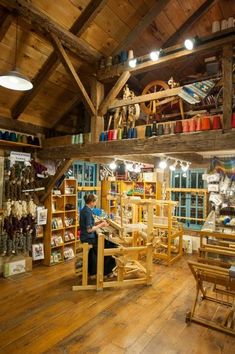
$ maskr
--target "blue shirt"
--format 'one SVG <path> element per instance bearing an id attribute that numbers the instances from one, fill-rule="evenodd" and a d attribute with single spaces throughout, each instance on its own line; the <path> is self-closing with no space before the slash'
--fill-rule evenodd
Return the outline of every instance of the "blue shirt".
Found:
<path id="1" fill-rule="evenodd" d="M 89 240 L 97 238 L 96 237 L 96 232 L 94 231 L 89 233 L 87 229 L 91 229 L 95 224 L 92 209 L 90 209 L 86 204 L 81 211 L 80 214 L 80 238 L 81 242 L 89 242 Z"/>

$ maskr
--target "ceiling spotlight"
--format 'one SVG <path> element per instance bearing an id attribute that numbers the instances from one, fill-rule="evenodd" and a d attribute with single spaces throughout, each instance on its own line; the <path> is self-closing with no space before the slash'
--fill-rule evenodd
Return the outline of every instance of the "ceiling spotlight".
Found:
<path id="1" fill-rule="evenodd" d="M 133 167 L 133 171 L 136 173 L 140 173 L 141 171 L 141 166 L 137 164 Z"/>
<path id="2" fill-rule="evenodd" d="M 187 50 L 192 50 L 194 48 L 195 44 L 195 39 L 191 38 L 190 39 L 186 39 L 184 42 L 184 45 Z"/>
<path id="3" fill-rule="evenodd" d="M 175 171 L 176 170 L 177 162 L 176 160 L 172 165 L 169 166 L 169 168 L 171 171 Z"/>
<path id="4" fill-rule="evenodd" d="M 133 172 L 133 164 L 131 163 L 126 163 L 126 167 L 127 171 L 132 172 Z"/>
<path id="5" fill-rule="evenodd" d="M 189 168 L 189 163 L 186 163 L 184 166 L 183 163 L 181 163 L 181 168 L 183 172 L 186 172 Z"/>
<path id="6" fill-rule="evenodd" d="M 128 63 L 131 68 L 135 68 L 137 63 L 137 59 L 135 58 L 130 60 L 129 61 Z"/>
<path id="7" fill-rule="evenodd" d="M 158 50 L 156 51 L 152 51 L 150 54 L 150 59 L 153 61 L 157 61 L 158 60 L 160 55 L 160 51 Z"/>
<path id="8" fill-rule="evenodd" d="M 115 170 L 117 167 L 117 165 L 115 161 L 112 161 L 109 165 L 109 166 L 111 170 Z"/>
<path id="9" fill-rule="evenodd" d="M 167 164 L 166 160 L 161 160 L 159 164 L 159 168 L 164 170 L 167 166 Z"/>

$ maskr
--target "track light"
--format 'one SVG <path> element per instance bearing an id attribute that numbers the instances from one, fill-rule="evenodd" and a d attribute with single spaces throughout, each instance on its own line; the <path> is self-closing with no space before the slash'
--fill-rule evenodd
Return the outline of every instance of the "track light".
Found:
<path id="1" fill-rule="evenodd" d="M 131 163 L 126 163 L 126 167 L 127 171 L 132 172 L 133 172 L 133 164 Z"/>
<path id="2" fill-rule="evenodd" d="M 135 68 L 137 63 L 137 59 L 135 58 L 130 60 L 129 60 L 128 64 L 131 68 Z"/>
<path id="3" fill-rule="evenodd" d="M 111 170 L 115 170 L 117 167 L 117 165 L 115 161 L 112 161 L 109 165 L 109 166 Z"/>
<path id="4" fill-rule="evenodd" d="M 170 164 L 169 168 L 171 171 L 175 171 L 176 169 L 176 168 L 178 161 L 175 161 L 171 166 Z"/>
<path id="5" fill-rule="evenodd" d="M 135 166 L 134 164 L 133 171 L 136 173 L 140 173 L 141 171 L 141 166 L 137 164 Z"/>
<path id="6" fill-rule="evenodd" d="M 195 44 L 195 39 L 193 38 L 189 38 L 188 40 L 187 38 L 184 42 L 184 45 L 187 50 L 192 50 L 194 48 Z"/>
<path id="7" fill-rule="evenodd" d="M 187 162 L 184 166 L 182 162 L 181 161 L 181 168 L 183 172 L 186 172 L 189 168 L 189 163 Z"/>
<path id="8" fill-rule="evenodd" d="M 160 51 L 158 50 L 154 51 L 153 50 L 150 54 L 150 59 L 153 61 L 157 61 L 158 60 L 160 55 Z"/>
<path id="9" fill-rule="evenodd" d="M 159 163 L 159 168 L 163 170 L 167 167 L 167 163 L 166 160 L 162 159 Z"/>

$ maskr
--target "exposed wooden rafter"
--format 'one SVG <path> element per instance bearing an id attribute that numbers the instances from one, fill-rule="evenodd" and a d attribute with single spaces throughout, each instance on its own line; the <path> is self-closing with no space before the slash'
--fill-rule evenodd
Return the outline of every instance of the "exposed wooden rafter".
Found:
<path id="1" fill-rule="evenodd" d="M 13 15 L 7 12 L 5 12 L 3 16 L 2 21 L 0 25 L 0 42 L 1 42 L 9 28 L 11 24 L 13 19 Z"/>
<path id="2" fill-rule="evenodd" d="M 54 176 L 50 180 L 48 184 L 45 189 L 45 193 L 43 195 L 40 199 L 40 202 L 43 203 L 51 192 L 54 187 L 56 182 L 69 168 L 72 164 L 73 163 L 73 159 L 68 159 L 70 158 L 64 160 L 58 168 Z"/>
<path id="3" fill-rule="evenodd" d="M 99 60 L 101 56 L 100 53 L 90 46 L 82 39 L 77 37 L 73 34 L 54 21 L 49 17 L 39 10 L 33 6 L 31 2 L 30 3 L 25 0 L 0 0 L 0 4 L 5 7 L 12 12 L 17 12 L 18 15 L 22 16 L 22 19 L 35 25 L 35 31 L 39 31 L 45 38 L 45 35 L 49 36 L 52 33 L 58 37 L 64 47 L 73 52 L 79 57 L 83 60 L 87 62 L 94 62 L 95 60 Z"/>
<path id="4" fill-rule="evenodd" d="M 109 106 L 117 96 L 130 77 L 130 73 L 131 72 L 127 71 L 123 73 L 122 74 L 119 78 L 116 83 L 109 92 L 107 96 L 105 98 L 100 105 L 99 110 L 99 115 L 103 115 L 106 113 Z"/>
<path id="5" fill-rule="evenodd" d="M 171 35 L 162 45 L 162 48 L 171 47 L 169 46 L 175 45 L 178 39 L 196 23 L 203 15 L 209 11 L 209 9 L 219 0 L 206 0 L 187 20 L 178 28 L 176 32 Z"/>
<path id="6" fill-rule="evenodd" d="M 89 26 L 98 14 L 104 7 L 107 4 L 108 0 L 91 0 L 85 9 L 78 18 L 73 25 L 70 30 L 70 32 L 76 34 L 77 36 L 81 36 Z"/>
<path id="7" fill-rule="evenodd" d="M 137 74 L 165 67 L 174 61 L 175 62 L 182 60 L 186 57 L 201 53 L 205 53 L 216 50 L 221 50 L 222 46 L 231 43 L 235 43 L 235 27 L 224 33 L 220 33 L 216 36 L 208 38 L 201 39 L 201 44 L 199 44 L 191 51 L 183 49 L 182 45 L 167 48 L 165 57 L 164 55 L 157 61 L 148 60 L 144 62 L 137 64 L 135 68 L 130 68 L 127 63 L 126 65 L 120 64 L 114 66 L 108 70 L 98 70 L 97 76 L 100 81 L 104 81 L 115 77 L 121 75 L 124 71 L 129 71 L 134 74 Z"/>
<path id="8" fill-rule="evenodd" d="M 138 23 L 129 33 L 125 38 L 118 46 L 113 54 L 117 54 L 118 53 L 122 50 L 124 49 L 128 49 L 129 47 L 136 39 L 145 29 L 158 15 L 168 3 L 171 0 L 156 0 L 154 4 L 148 11 L 146 14 Z"/>
<path id="9" fill-rule="evenodd" d="M 78 89 L 78 91 L 81 97 L 81 99 L 85 106 L 87 110 L 91 115 L 95 115 L 96 111 L 94 106 L 90 98 L 87 93 L 85 88 L 82 83 L 79 77 L 74 68 L 72 63 L 64 49 L 59 39 L 52 33 L 51 36 L 52 41 L 54 48 L 56 51 L 63 65 L 71 77 L 75 85 Z"/>
<path id="10" fill-rule="evenodd" d="M 37 94 L 45 82 L 50 76 L 53 71 L 55 71 L 59 63 L 58 57 L 55 51 L 53 51 L 44 64 L 36 76 L 33 81 L 33 89 L 25 93 L 15 104 L 12 109 L 12 118 L 17 119 L 20 115 L 26 108 L 32 100 Z M 85 9 L 74 23 L 70 29 L 70 32 L 79 36 L 87 29 L 92 20 L 93 20 L 106 4 L 107 0 L 94 0 L 89 3 Z M 64 116 L 62 113 L 62 116 L 58 118 L 58 122 L 61 122 Z M 66 110 L 68 113 L 69 107 Z M 72 110 L 73 103 L 71 107 Z"/>
<path id="11" fill-rule="evenodd" d="M 177 153 L 188 153 L 197 151 L 198 153 L 208 151 L 231 150 L 235 150 L 235 131 L 230 131 L 225 132 L 219 131 L 208 131 L 191 134 L 178 134 L 169 136 L 155 137 L 147 139 L 135 139 L 107 142 L 103 142 L 81 146 L 75 145 L 69 145 L 46 148 L 46 141 L 45 141 L 43 150 L 38 152 L 41 158 L 78 158 L 82 159 L 92 157 L 103 157 L 129 155 L 149 154 L 160 153 L 164 154 Z"/>
<path id="12" fill-rule="evenodd" d="M 54 124 L 53 124 L 51 128 L 54 129 L 56 129 L 68 114 L 76 107 L 80 100 L 80 95 L 75 95 L 71 101 L 66 105 L 65 106 L 62 114 L 58 118 Z"/>
<path id="13" fill-rule="evenodd" d="M 50 131 L 50 129 L 40 126 L 32 124 L 28 122 L 19 121 L 15 121 L 10 118 L 0 117 L 0 129 L 12 130 L 23 133 L 30 134 L 35 134 L 39 133 L 41 134 L 45 134 Z"/>
<path id="14" fill-rule="evenodd" d="M 33 81 L 33 89 L 26 92 L 16 103 L 12 108 L 11 112 L 12 118 L 17 119 L 20 115 L 26 108 L 37 94 L 43 85 L 44 83 L 56 69 L 58 65 L 59 61 L 57 56 L 55 52 L 53 52 L 48 58 L 43 65 L 36 76 Z"/>
<path id="15" fill-rule="evenodd" d="M 124 106 L 131 105 L 139 103 L 146 102 L 159 99 L 171 97 L 178 95 L 178 94 L 182 88 L 183 87 L 175 87 L 177 88 L 163 90 L 163 91 L 156 92 L 148 94 L 137 96 L 134 97 L 129 99 L 126 99 L 111 101 L 109 107 L 107 108 L 112 109 L 113 109 Z"/>

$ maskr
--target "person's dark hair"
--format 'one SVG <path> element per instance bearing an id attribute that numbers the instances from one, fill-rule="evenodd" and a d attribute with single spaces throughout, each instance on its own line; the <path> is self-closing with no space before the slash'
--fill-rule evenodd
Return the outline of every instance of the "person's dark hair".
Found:
<path id="1" fill-rule="evenodd" d="M 97 196 L 93 194 L 87 194 L 89 195 L 85 195 L 84 198 L 85 203 L 88 204 L 91 202 L 95 202 L 97 200 Z"/>

